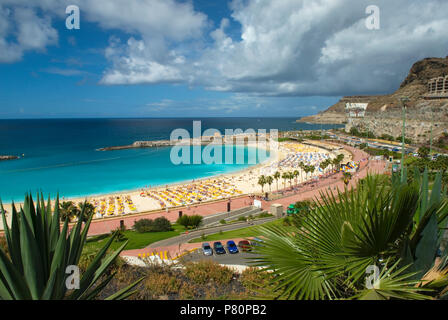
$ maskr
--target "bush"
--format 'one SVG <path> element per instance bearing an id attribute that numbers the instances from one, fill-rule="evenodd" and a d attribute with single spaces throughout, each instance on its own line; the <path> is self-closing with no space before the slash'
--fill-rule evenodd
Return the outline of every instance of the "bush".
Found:
<path id="1" fill-rule="evenodd" d="M 229 284 L 233 277 L 233 271 L 227 267 L 222 266 L 215 262 L 210 260 L 203 260 L 196 263 L 190 262 L 185 265 L 185 274 L 188 278 L 196 283 L 201 284 L 206 284 L 211 281 L 221 285 Z"/>
<path id="2" fill-rule="evenodd" d="M 177 223 L 183 226 L 187 229 L 190 228 L 196 228 L 200 226 L 204 217 L 197 215 L 190 216 L 184 215 L 182 217 L 178 218 Z"/>
<path id="3" fill-rule="evenodd" d="M 272 282 L 274 278 L 273 275 L 253 267 L 245 269 L 241 274 L 240 279 L 241 284 L 245 287 L 248 295 L 252 297 L 259 295 L 268 296 L 271 291 L 272 293 Z"/>
<path id="4" fill-rule="evenodd" d="M 168 220 L 164 217 L 159 217 L 154 220 L 148 219 L 142 219 L 135 222 L 133 227 L 135 231 L 140 232 L 138 233 L 153 232 L 158 232 L 173 231 L 172 226 L 169 220 Z"/>
<path id="5" fill-rule="evenodd" d="M 149 219 L 143 219 L 136 221 L 133 226 L 133 229 L 138 232 L 140 233 L 151 232 L 153 225 L 153 220 Z"/>
<path id="6" fill-rule="evenodd" d="M 164 217 L 159 217 L 154 220 L 153 228 L 153 232 L 159 232 L 172 231 L 173 229 L 171 224 L 169 220 Z"/>
<path id="7" fill-rule="evenodd" d="M 202 216 L 198 215 L 194 215 L 190 217 L 190 225 L 195 228 L 199 227 L 201 225 L 203 218 Z"/>
<path id="8" fill-rule="evenodd" d="M 144 284 L 145 287 L 152 296 L 154 297 L 178 293 L 182 283 L 176 276 L 168 273 L 158 273 L 150 272 L 147 277 Z"/>

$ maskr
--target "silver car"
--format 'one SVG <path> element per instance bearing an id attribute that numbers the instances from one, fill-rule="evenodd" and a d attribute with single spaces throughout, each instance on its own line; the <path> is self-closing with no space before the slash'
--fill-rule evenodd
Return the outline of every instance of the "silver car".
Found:
<path id="1" fill-rule="evenodd" d="M 213 250 L 209 244 L 210 243 L 203 243 L 202 246 L 203 253 L 205 256 L 209 256 L 213 255 Z"/>

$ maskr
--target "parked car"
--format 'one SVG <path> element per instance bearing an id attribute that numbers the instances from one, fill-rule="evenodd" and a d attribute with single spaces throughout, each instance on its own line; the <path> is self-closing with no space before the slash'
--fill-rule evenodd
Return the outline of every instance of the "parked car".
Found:
<path id="1" fill-rule="evenodd" d="M 215 253 L 218 254 L 226 254 L 225 248 L 224 247 L 221 242 L 214 242 L 213 247 Z"/>
<path id="2" fill-rule="evenodd" d="M 245 240 L 241 240 L 243 241 L 239 241 L 238 246 L 241 250 L 241 251 L 246 252 L 251 251 L 252 249 L 252 247 L 249 241 Z"/>
<path id="3" fill-rule="evenodd" d="M 261 243 L 265 242 L 263 240 L 258 238 L 254 238 L 252 242 L 251 240 L 251 245 L 252 247 L 257 246 L 261 246 L 263 245 Z"/>
<path id="4" fill-rule="evenodd" d="M 229 252 L 229 253 L 234 254 L 238 253 L 239 252 L 238 248 L 233 240 L 229 240 L 228 242 L 227 240 L 227 248 Z"/>
<path id="5" fill-rule="evenodd" d="M 203 243 L 202 246 L 203 254 L 207 256 L 209 256 L 213 255 L 213 250 L 209 244 L 210 243 Z"/>

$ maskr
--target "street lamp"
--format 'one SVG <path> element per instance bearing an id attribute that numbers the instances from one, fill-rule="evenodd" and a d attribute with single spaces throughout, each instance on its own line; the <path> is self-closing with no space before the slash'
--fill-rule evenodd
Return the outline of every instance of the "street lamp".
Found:
<path id="1" fill-rule="evenodd" d="M 430 140 L 430 156 L 432 152 L 433 136 L 433 131 L 434 119 L 434 115 L 432 105 L 431 108 L 431 123 Z"/>
<path id="2" fill-rule="evenodd" d="M 401 168 L 401 178 L 403 181 L 404 173 L 404 163 L 405 145 L 405 137 L 406 117 L 406 107 L 407 109 L 406 102 L 407 104 L 410 100 L 409 97 L 405 96 L 400 98 L 402 105 L 403 124 L 402 129 L 402 145 Z"/>

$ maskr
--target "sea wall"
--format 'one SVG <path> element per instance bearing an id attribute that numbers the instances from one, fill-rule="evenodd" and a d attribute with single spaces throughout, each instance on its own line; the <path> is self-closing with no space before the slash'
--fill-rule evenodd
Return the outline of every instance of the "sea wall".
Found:
<path id="1" fill-rule="evenodd" d="M 0 161 L 12 160 L 19 159 L 19 157 L 17 156 L 6 155 L 4 156 L 0 156 Z"/>
<path id="2" fill-rule="evenodd" d="M 253 142 L 258 142 L 262 143 L 267 140 L 266 144 L 269 149 L 269 140 L 270 136 L 269 134 L 263 135 L 254 134 L 252 135 L 244 135 L 222 136 L 204 136 L 198 139 L 197 139 L 169 140 L 141 141 L 137 141 L 130 145 L 105 147 L 97 149 L 97 151 L 108 151 L 130 149 L 146 148 L 165 147 L 173 146 L 178 145 L 207 145 L 215 143 L 218 144 L 224 144 L 247 145 Z"/>

